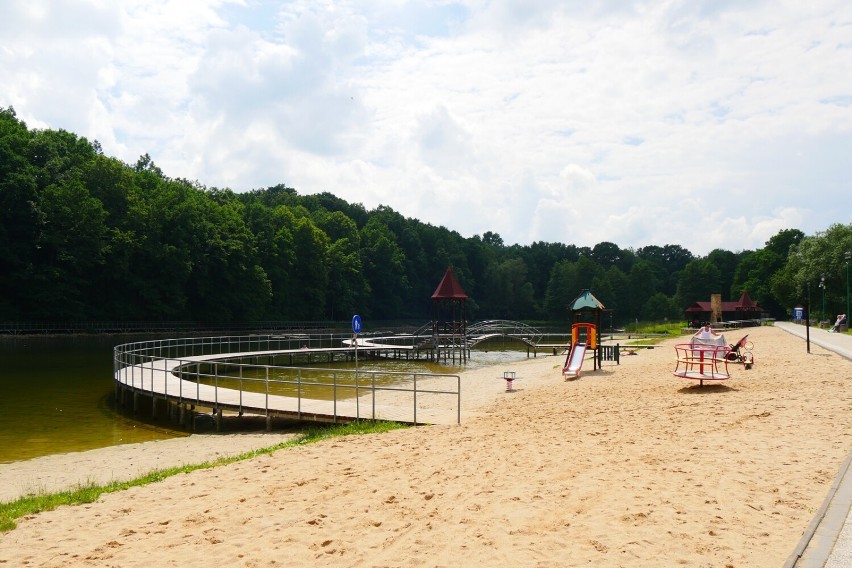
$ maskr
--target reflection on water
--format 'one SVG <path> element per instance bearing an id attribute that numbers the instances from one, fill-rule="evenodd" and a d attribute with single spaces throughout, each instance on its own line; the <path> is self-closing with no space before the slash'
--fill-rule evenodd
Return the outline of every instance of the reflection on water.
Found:
<path id="1" fill-rule="evenodd" d="M 373 386 L 384 387 L 405 385 L 409 387 L 418 374 L 459 374 L 464 371 L 482 367 L 506 364 L 526 358 L 526 353 L 509 349 L 491 350 L 472 350 L 466 365 L 441 365 L 427 360 L 382 358 L 362 360 L 357 365 L 354 361 L 323 363 L 311 366 L 302 365 L 297 368 L 278 366 L 271 368 L 264 365 L 245 364 L 241 365 L 221 363 L 200 365 L 201 384 L 214 385 L 223 388 L 253 392 L 267 392 L 271 395 L 287 396 L 321 400 L 343 400 L 356 397 L 363 393 L 360 388 Z M 186 380 L 196 380 L 195 370 L 185 376 Z"/>
<path id="2" fill-rule="evenodd" d="M 112 406 L 112 346 L 126 340 L 111 336 L 0 338 L 0 463 L 22 460 L 40 456 L 186 435 L 174 430 L 140 422 L 116 413 Z"/>
<path id="3" fill-rule="evenodd" d="M 98 335 L 94 336 L 0 337 L 0 464 L 46 455 L 182 436 L 188 433 L 169 427 L 168 422 L 151 423 L 149 412 L 137 415 L 117 413 L 113 405 L 112 350 L 116 344 L 160 338 L 155 337 Z M 500 349 L 473 350 L 466 366 L 447 366 L 412 360 L 372 360 L 359 362 L 358 369 L 365 371 L 391 371 L 403 373 L 444 373 L 457 374 L 466 369 L 506 364 L 526 358 L 526 352 Z M 354 363 L 340 363 L 333 366 L 340 369 L 355 369 Z"/>

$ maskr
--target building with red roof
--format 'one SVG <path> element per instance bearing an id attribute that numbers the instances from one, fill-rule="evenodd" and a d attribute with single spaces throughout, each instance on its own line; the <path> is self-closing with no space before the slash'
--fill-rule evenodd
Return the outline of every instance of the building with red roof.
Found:
<path id="1" fill-rule="evenodd" d="M 754 319 L 760 318 L 763 314 L 764 310 L 759 304 L 751 299 L 745 290 L 737 301 L 725 301 L 721 302 L 721 315 L 722 321 L 732 321 Z M 694 303 L 685 310 L 687 321 L 711 321 L 712 307 L 710 301 L 700 301 Z"/>

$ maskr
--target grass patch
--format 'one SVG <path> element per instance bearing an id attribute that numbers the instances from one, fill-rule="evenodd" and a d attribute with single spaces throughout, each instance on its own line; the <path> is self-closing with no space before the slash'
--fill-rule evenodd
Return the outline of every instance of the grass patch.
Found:
<path id="1" fill-rule="evenodd" d="M 636 326 L 632 325 L 621 335 L 627 334 L 631 338 L 624 340 L 622 347 L 634 347 L 653 346 L 673 337 L 683 337 L 683 322 L 639 322 Z"/>
<path id="2" fill-rule="evenodd" d="M 292 447 L 321 441 L 342 436 L 381 433 L 409 427 L 406 423 L 361 421 L 345 424 L 312 426 L 291 440 L 268 447 L 255 450 L 198 464 L 188 465 L 153 471 L 131 480 L 114 482 L 104 485 L 90 484 L 70 490 L 53 493 L 46 493 L 24 497 L 8 503 L 0 503 L 0 532 L 7 532 L 17 527 L 16 520 L 29 515 L 52 510 L 64 505 L 77 505 L 95 502 L 101 495 L 158 482 L 170 477 L 202 469 L 207 469 L 249 459 Z"/>
<path id="3" fill-rule="evenodd" d="M 647 323 L 640 322 L 639 330 L 638 333 L 645 333 L 664 334 L 669 337 L 674 337 L 683 335 L 682 330 L 684 327 L 684 322 L 677 322 L 655 323 L 651 322 Z"/>

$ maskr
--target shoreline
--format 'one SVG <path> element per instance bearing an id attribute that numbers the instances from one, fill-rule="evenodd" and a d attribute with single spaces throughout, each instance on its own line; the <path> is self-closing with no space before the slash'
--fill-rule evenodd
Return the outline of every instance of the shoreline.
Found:
<path id="1" fill-rule="evenodd" d="M 457 564 L 459 558 L 486 565 L 717 566 L 779 566 L 789 556 L 822 502 L 852 443 L 852 398 L 848 386 L 852 363 L 817 346 L 806 356 L 804 342 L 778 328 L 766 327 L 725 332 L 729 344 L 747 332 L 755 345 L 755 366 L 749 371 L 732 364 L 730 381 L 705 386 L 672 376 L 675 338 L 592 372 L 588 359 L 579 379 L 564 381 L 560 372 L 562 357 L 547 356 L 510 365 L 521 377 L 510 394 L 494 367 L 463 373 L 463 409 L 474 414 L 459 426 L 423 426 L 376 435 L 350 436 L 297 447 L 111 494 L 90 505 L 63 508 L 22 519 L 17 529 L 0 535 L 0 557 L 31 565 L 134 565 L 153 562 L 176 566 L 180 558 L 196 557 L 220 564 L 326 563 L 335 566 L 440 566 Z M 180 455 L 190 463 L 197 462 L 188 450 Z"/>
<path id="2" fill-rule="evenodd" d="M 158 470 L 213 461 L 219 458 L 235 456 L 250 451 L 273 446 L 291 439 L 298 435 L 291 432 L 229 433 L 218 434 L 195 434 L 181 437 L 112 446 L 84 451 L 55 454 L 0 465 L 0 503 L 10 502 L 25 496 L 74 489 L 91 484 L 104 485 L 116 481 L 127 481 Z"/>

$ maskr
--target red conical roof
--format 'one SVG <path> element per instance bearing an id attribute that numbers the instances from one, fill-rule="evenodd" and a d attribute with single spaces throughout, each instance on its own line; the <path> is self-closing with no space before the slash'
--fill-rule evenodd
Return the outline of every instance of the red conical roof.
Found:
<path id="1" fill-rule="evenodd" d="M 747 291 L 744 291 L 741 296 L 738 302 L 737 309 L 753 309 L 758 307 L 756 303 L 749 296 Z"/>
<path id="2" fill-rule="evenodd" d="M 468 297 L 455 277 L 451 269 L 449 266 L 440 283 L 433 294 L 431 299 L 467 299 Z"/>

